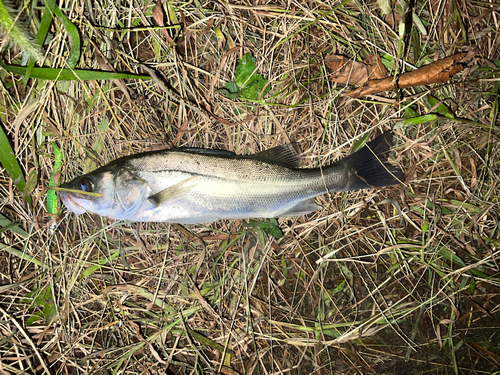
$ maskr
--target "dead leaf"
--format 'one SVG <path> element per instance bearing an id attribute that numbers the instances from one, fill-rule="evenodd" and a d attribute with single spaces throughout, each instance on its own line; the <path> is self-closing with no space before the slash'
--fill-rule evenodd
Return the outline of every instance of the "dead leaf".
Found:
<path id="1" fill-rule="evenodd" d="M 466 56 L 466 53 L 458 53 L 422 67 L 411 72 L 405 73 L 401 75 L 395 81 L 393 77 L 388 77 L 383 79 L 373 80 L 368 80 L 364 86 L 350 92 L 343 93 L 343 95 L 357 98 L 383 91 L 391 91 L 397 88 L 403 88 L 447 82 L 456 74 L 462 71 L 463 67 L 460 63 L 462 59 Z"/>
<path id="2" fill-rule="evenodd" d="M 476 45 L 469 50 L 464 58 L 462 58 L 460 62 L 468 62 L 472 60 L 478 54 L 479 50 L 479 49 Z"/>
<path id="3" fill-rule="evenodd" d="M 165 18 L 165 13 L 162 6 L 162 1 L 158 0 L 153 8 L 152 13 L 154 19 L 158 25 L 162 27 L 165 26 L 164 20 Z"/>
<path id="4" fill-rule="evenodd" d="M 330 77 L 332 81 L 345 84 L 361 84 L 365 82 L 368 78 L 368 72 L 366 67 L 363 63 L 349 59 L 343 56 L 334 55 L 328 58 L 325 62 L 334 72 L 331 77 Z"/>
<path id="5" fill-rule="evenodd" d="M 160 27 L 164 27 L 165 25 L 165 16 L 166 16 L 162 5 L 162 1 L 158 0 L 153 8 L 152 13 L 153 17 L 156 22 Z M 172 43 L 173 41 L 168 32 L 166 29 L 161 29 L 162 32 L 169 43 Z"/>
<path id="6" fill-rule="evenodd" d="M 392 27 L 397 24 L 400 24 L 402 18 L 400 13 L 394 11 L 390 13 L 386 15 L 385 14 L 384 20 Z"/>
<path id="7" fill-rule="evenodd" d="M 26 185 L 23 191 L 23 194 L 25 197 L 31 195 L 31 194 L 36 187 L 38 183 L 38 173 L 36 169 L 32 168 L 30 171 L 26 180 Z"/>
<path id="8" fill-rule="evenodd" d="M 372 79 L 381 79 L 386 77 L 388 73 L 386 68 L 383 64 L 381 59 L 379 55 L 378 54 L 376 55 L 369 55 L 366 59 L 365 63 L 368 65 L 369 69 L 369 78 Z"/>
<path id="9" fill-rule="evenodd" d="M 39 98 L 33 99 L 24 106 L 18 113 L 12 127 L 14 129 L 14 150 L 17 155 L 19 147 L 19 138 L 20 128 L 22 124 L 31 113 L 36 110 L 40 107 L 39 102 Z"/>
<path id="10" fill-rule="evenodd" d="M 334 55 L 327 58 L 325 61 L 328 67 L 334 71 L 331 77 L 330 77 L 332 81 L 344 84 L 352 84 L 359 85 L 363 84 L 370 79 L 377 79 L 386 77 L 387 72 L 381 61 L 380 57 L 377 55 L 369 55 L 365 62 L 358 62 L 340 55 Z"/>
<path id="11" fill-rule="evenodd" d="M 209 18 L 207 22 L 206 27 L 201 33 L 203 34 L 207 34 L 210 33 L 214 23 L 214 18 Z"/>
<path id="12" fill-rule="evenodd" d="M 237 371 L 227 366 L 221 366 L 220 371 L 221 374 L 228 375 L 238 375 L 241 374 Z"/>
<path id="13" fill-rule="evenodd" d="M 467 344 L 471 346 L 475 349 L 479 352 L 480 352 L 486 357 L 497 364 L 497 366 L 500 366 L 500 357 L 494 353 L 488 350 L 482 346 L 476 343 L 472 342 L 471 342 Z"/>

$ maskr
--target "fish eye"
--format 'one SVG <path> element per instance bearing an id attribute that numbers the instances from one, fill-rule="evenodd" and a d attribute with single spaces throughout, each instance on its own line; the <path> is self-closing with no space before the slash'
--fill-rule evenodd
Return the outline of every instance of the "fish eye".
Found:
<path id="1" fill-rule="evenodd" d="M 81 191 L 88 192 L 92 192 L 94 187 L 94 185 L 92 181 L 88 178 L 83 178 L 85 179 L 82 179 L 79 186 Z"/>

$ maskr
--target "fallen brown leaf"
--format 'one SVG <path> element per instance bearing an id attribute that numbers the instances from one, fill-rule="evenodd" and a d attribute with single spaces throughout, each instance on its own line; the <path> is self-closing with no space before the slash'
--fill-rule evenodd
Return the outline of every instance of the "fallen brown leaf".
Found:
<path id="1" fill-rule="evenodd" d="M 387 72 L 381 61 L 380 57 L 377 55 L 369 55 L 365 62 L 359 62 L 340 55 L 334 55 L 327 58 L 325 61 L 328 67 L 334 71 L 331 77 L 330 77 L 332 81 L 344 84 L 351 84 L 360 85 L 371 79 L 377 79 L 386 77 Z"/>
<path id="2" fill-rule="evenodd" d="M 357 98 L 383 91 L 391 91 L 397 88 L 403 88 L 447 82 L 453 76 L 463 70 L 463 66 L 459 63 L 463 60 L 467 53 L 458 53 L 435 62 L 410 72 L 401 74 L 395 81 L 393 77 L 388 77 L 383 79 L 371 80 L 367 81 L 364 86 L 352 91 L 344 93 L 343 95 Z"/>
<path id="3" fill-rule="evenodd" d="M 152 10 L 152 14 L 154 19 L 158 25 L 163 27 L 164 25 L 164 20 L 165 14 L 163 9 L 161 0 L 158 0 Z"/>
<path id="4" fill-rule="evenodd" d="M 158 0 L 153 8 L 152 13 L 153 17 L 156 22 L 160 27 L 164 27 L 165 25 L 165 13 L 162 5 L 162 1 Z M 166 29 L 161 29 L 162 32 L 169 43 L 172 43 L 173 41 L 168 32 Z"/>
<path id="5" fill-rule="evenodd" d="M 394 12 L 394 11 L 390 13 L 386 15 L 385 14 L 384 20 L 392 27 L 393 27 L 401 22 L 401 14 L 398 12 Z"/>
<path id="6" fill-rule="evenodd" d="M 386 68 L 383 64 L 381 59 L 379 55 L 375 55 L 370 55 L 366 58 L 365 62 L 369 67 L 369 78 L 372 79 L 381 79 L 386 77 L 388 73 Z"/>

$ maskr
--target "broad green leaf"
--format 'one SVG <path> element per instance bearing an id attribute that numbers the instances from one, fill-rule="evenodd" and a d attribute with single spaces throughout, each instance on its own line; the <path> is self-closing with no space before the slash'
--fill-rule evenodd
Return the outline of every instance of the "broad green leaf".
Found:
<path id="1" fill-rule="evenodd" d="M 53 299 L 50 285 L 45 288 L 43 289 L 36 288 L 27 294 L 25 299 L 22 301 L 25 303 L 31 302 L 31 306 L 35 307 L 36 313 L 32 315 L 26 320 L 26 325 L 32 325 L 36 321 L 44 318 L 46 323 L 50 322 L 57 314 L 57 309 Z"/>
<path id="2" fill-rule="evenodd" d="M 235 355 L 233 351 L 224 347 L 223 345 L 219 344 L 195 331 L 188 327 L 186 327 L 189 334 L 198 340 L 202 346 L 209 347 L 213 348 L 221 352 L 227 351 L 227 353 Z"/>
<path id="3" fill-rule="evenodd" d="M 0 243 L 0 250 L 6 251 L 12 255 L 13 255 L 28 262 L 33 263 L 41 267 L 43 267 L 43 265 L 41 261 L 34 257 L 27 254 L 26 253 L 11 246 Z M 14 228 L 11 228 L 12 231 L 14 231 Z"/>
<path id="4" fill-rule="evenodd" d="M 419 113 L 414 109 L 410 106 L 409 106 L 405 108 L 405 117 L 408 118 L 413 118 L 418 117 Z"/>
<path id="5" fill-rule="evenodd" d="M 249 226 L 262 230 L 262 231 L 278 240 L 279 239 L 283 237 L 283 233 L 279 227 L 277 220 L 273 218 L 269 219 L 267 219 L 262 221 L 254 220 L 250 220 L 248 224 Z"/>
<path id="6" fill-rule="evenodd" d="M 330 291 L 331 295 L 335 295 L 335 294 L 339 293 L 344 290 L 346 282 L 345 278 L 344 280 L 343 278 L 334 289 Z"/>
<path id="7" fill-rule="evenodd" d="M 175 28 L 177 33 L 179 33 L 181 30 L 180 22 L 179 21 L 176 14 L 173 4 L 173 2 L 167 0 L 166 4 L 168 16 L 169 18 L 170 24 L 175 25 L 177 25 L 173 27 Z"/>
<path id="8" fill-rule="evenodd" d="M 393 57 L 387 54 L 383 54 L 381 59 L 382 63 L 387 69 L 388 71 L 392 71 L 394 63 L 394 61 Z"/>
<path id="9" fill-rule="evenodd" d="M 256 73 L 256 60 L 250 53 L 246 53 L 240 61 L 236 70 L 234 81 L 229 82 L 225 85 L 225 89 L 243 99 L 257 100 L 266 95 L 270 90 L 269 86 L 266 87 L 267 79 L 264 79 L 260 74 Z M 235 95 L 231 95 L 232 98 Z"/>
<path id="10" fill-rule="evenodd" d="M 416 12 L 412 11 L 412 20 L 421 35 L 427 36 L 427 31 L 422 21 L 418 16 Z"/>
<path id="11" fill-rule="evenodd" d="M 363 147 L 364 147 L 368 140 L 371 135 L 371 133 L 367 133 L 361 137 L 354 145 L 351 150 L 351 153 L 353 153 L 359 150 Z"/>
<path id="12" fill-rule="evenodd" d="M 445 248 L 440 248 L 439 251 L 439 255 L 446 259 L 450 260 L 461 267 L 465 267 L 466 265 L 464 261 L 457 255 L 453 253 L 449 250 Z"/>
<path id="13" fill-rule="evenodd" d="M 467 32 L 468 26 L 466 26 L 464 21 L 462 17 L 462 13 L 461 9 L 457 6 L 456 2 L 452 2 L 455 10 L 456 21 L 457 19 L 460 26 L 460 30 L 462 31 L 463 42 L 466 46 L 468 43 L 468 39 Z"/>
<path id="14" fill-rule="evenodd" d="M 228 90 L 224 88 L 225 89 L 218 89 L 217 91 L 224 94 L 225 95 L 230 98 L 234 100 L 236 100 L 240 98 L 240 94 L 237 90 L 237 88 L 235 92 L 233 92 Z"/>
<path id="15" fill-rule="evenodd" d="M 83 70 L 79 69 L 57 68 L 51 68 L 43 67 L 41 68 L 33 68 L 31 74 L 31 78 L 46 80 L 68 81 L 69 80 L 97 80 L 128 79 L 150 79 L 150 76 L 145 76 L 127 73 L 118 73 L 103 71 Z M 9 72 L 23 76 L 26 74 L 28 68 L 14 65 L 8 65 L 0 62 L 0 66 Z"/>
<path id="16" fill-rule="evenodd" d="M 110 257 L 105 257 L 94 262 L 96 264 L 91 266 L 87 268 L 81 273 L 80 277 L 81 279 L 85 279 L 89 277 L 95 272 L 101 268 L 101 266 L 105 265 L 109 262 L 116 260 L 119 256 L 121 251 L 117 250 L 108 256 Z"/>
<path id="17" fill-rule="evenodd" d="M 5 132 L 4 133 L 3 124 L 0 123 L 0 161 L 8 174 L 13 181 L 18 190 L 23 194 L 26 184 L 22 170 L 15 156 L 14 152 L 12 148 Z M 27 202 L 31 204 L 31 196 L 23 196 Z"/>
<path id="18" fill-rule="evenodd" d="M 436 112 L 444 116 L 449 118 L 454 119 L 455 117 L 448 107 L 443 103 L 441 103 L 433 110 Z M 441 101 L 431 95 L 427 95 L 427 99 L 429 103 L 428 105 L 428 109 L 430 109 L 437 105 L 437 104 Z"/>

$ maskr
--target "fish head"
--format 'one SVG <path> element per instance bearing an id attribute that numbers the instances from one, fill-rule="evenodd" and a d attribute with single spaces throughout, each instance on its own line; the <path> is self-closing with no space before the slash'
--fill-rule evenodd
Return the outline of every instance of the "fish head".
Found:
<path id="1" fill-rule="evenodd" d="M 70 189 L 74 191 L 60 191 L 60 198 L 68 210 L 78 215 L 88 212 L 93 213 L 112 218 L 125 220 L 136 214 L 142 204 L 150 194 L 151 190 L 145 180 L 126 170 L 112 169 L 104 167 L 95 171 L 76 178 L 69 182 L 62 184 L 61 188 Z M 87 193 L 94 193 L 92 196 Z"/>

